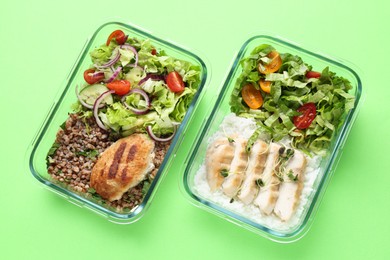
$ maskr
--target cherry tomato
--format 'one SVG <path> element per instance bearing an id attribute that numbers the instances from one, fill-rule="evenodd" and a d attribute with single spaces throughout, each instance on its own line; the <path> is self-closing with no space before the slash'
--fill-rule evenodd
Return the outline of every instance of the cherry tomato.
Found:
<path id="1" fill-rule="evenodd" d="M 121 30 L 114 30 L 109 36 L 106 43 L 107 47 L 110 44 L 111 40 L 115 38 L 116 42 L 120 45 L 124 44 L 126 42 L 127 38 L 123 31 Z"/>
<path id="2" fill-rule="evenodd" d="M 271 83 L 272 83 L 271 81 L 267 81 L 263 79 L 262 79 L 258 82 L 259 84 L 261 89 L 266 93 L 270 93 L 271 91 Z"/>
<path id="3" fill-rule="evenodd" d="M 299 129 L 304 129 L 308 128 L 316 116 L 316 107 L 314 103 L 306 103 L 297 109 L 297 111 L 301 113 L 301 115 L 295 116 L 293 118 L 294 125 Z"/>
<path id="4" fill-rule="evenodd" d="M 319 78 L 321 77 L 321 73 L 314 71 L 308 71 L 306 74 L 306 78 Z"/>
<path id="5" fill-rule="evenodd" d="M 253 86 L 254 85 L 249 83 L 243 86 L 241 93 L 244 101 L 251 109 L 257 109 L 261 107 L 263 103 L 263 98 L 259 90 L 258 90 Z"/>
<path id="6" fill-rule="evenodd" d="M 282 61 L 280 56 L 278 52 L 274 50 L 267 55 L 267 56 L 270 60 L 270 62 L 268 63 L 259 62 L 258 67 L 259 72 L 265 74 L 269 74 L 278 71 L 282 64 Z"/>
<path id="7" fill-rule="evenodd" d="M 104 73 L 102 73 L 96 74 L 94 69 L 89 69 L 84 72 L 84 77 L 85 81 L 89 84 L 93 84 L 95 83 L 103 80 L 105 76 L 104 77 Z"/>
<path id="8" fill-rule="evenodd" d="M 108 89 L 116 91 L 115 92 L 115 94 L 122 96 L 126 94 L 130 91 L 131 85 L 131 84 L 129 81 L 125 80 L 114 80 L 106 85 Z"/>
<path id="9" fill-rule="evenodd" d="M 154 47 L 151 51 L 152 56 L 153 55 L 156 55 L 157 53 L 157 51 Z"/>
<path id="10" fill-rule="evenodd" d="M 169 88 L 172 92 L 180 92 L 184 90 L 185 86 L 185 85 L 181 76 L 178 72 L 174 71 L 173 71 L 169 73 L 168 74 L 166 77 L 166 82 Z"/>

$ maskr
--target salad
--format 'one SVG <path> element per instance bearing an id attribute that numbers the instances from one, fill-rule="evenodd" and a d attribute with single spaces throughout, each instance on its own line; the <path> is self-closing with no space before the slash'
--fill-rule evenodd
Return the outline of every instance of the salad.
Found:
<path id="1" fill-rule="evenodd" d="M 142 40 L 126 36 L 122 30 L 115 30 L 108 38 L 106 44 L 100 46 L 90 53 L 92 64 L 84 73 L 85 84 L 80 90 L 76 87 L 76 93 L 79 101 L 74 107 L 75 112 L 80 112 L 89 116 L 93 115 L 100 128 L 109 130 L 124 136 L 137 132 L 146 132 L 157 141 L 167 141 L 173 138 L 176 127 L 183 119 L 188 107 L 194 96 L 200 83 L 200 67 L 183 60 L 176 59 L 170 56 L 163 50 L 157 50 L 148 39 Z"/>
<path id="2" fill-rule="evenodd" d="M 182 121 L 200 85 L 201 67 L 186 61 L 170 56 L 165 50 L 154 47 L 150 39 L 140 39 L 128 36 L 121 30 L 116 30 L 107 36 L 107 41 L 90 52 L 91 64 L 83 73 L 82 83 L 75 86 L 77 102 L 72 105 L 72 112 L 57 133 L 56 139 L 47 155 L 47 171 L 55 182 L 83 196 L 118 212 L 129 212 L 135 209 L 142 201 L 156 175 L 179 125 Z"/>
<path id="3" fill-rule="evenodd" d="M 287 53 L 280 53 L 270 45 L 264 44 L 255 48 L 249 56 L 240 61 L 242 72 L 235 84 L 230 101 L 231 111 L 240 116 L 255 119 L 258 126 L 257 130 L 251 138 L 247 148 L 249 149 L 260 133 L 265 132 L 269 134 L 273 140 L 278 141 L 287 136 L 291 138 L 293 147 L 298 148 L 308 153 L 322 154 L 328 148 L 333 137 L 338 128 L 343 122 L 344 116 L 354 107 L 355 97 L 347 92 L 353 87 L 348 80 L 335 74 L 326 67 L 321 72 L 313 71 L 312 66 L 305 63 L 300 57 Z"/>

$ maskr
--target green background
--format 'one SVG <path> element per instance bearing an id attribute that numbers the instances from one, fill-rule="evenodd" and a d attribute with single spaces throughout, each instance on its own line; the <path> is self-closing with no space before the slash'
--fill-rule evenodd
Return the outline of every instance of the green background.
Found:
<path id="1" fill-rule="evenodd" d="M 251 259 L 389 259 L 390 206 L 389 111 L 388 99 L 390 95 L 388 64 L 390 40 L 389 35 L 389 2 L 385 0 L 357 1 L 303 1 L 218 1 L 202 0 L 185 2 L 169 0 L 161 1 L 6 1 L 0 7 L 0 50 L 1 92 L 0 96 L 1 130 L 0 160 L 1 168 L 0 259 Z M 200 107 L 205 110 L 219 89 L 236 53 L 246 39 L 258 32 L 269 32 L 294 41 L 310 50 L 324 53 L 350 61 L 360 68 L 363 81 L 364 100 L 359 114 L 345 145 L 344 152 L 319 208 L 314 223 L 306 236 L 293 244 L 279 244 L 257 235 L 191 205 L 179 190 L 179 176 L 186 151 L 194 138 L 193 134 L 187 134 L 169 173 L 163 181 L 151 206 L 142 219 L 131 225 L 113 224 L 89 211 L 75 206 L 43 188 L 31 175 L 26 164 L 26 151 L 30 144 L 59 88 L 63 83 L 87 38 L 103 23 L 116 20 L 127 21 L 203 54 L 212 66 L 212 78 Z"/>

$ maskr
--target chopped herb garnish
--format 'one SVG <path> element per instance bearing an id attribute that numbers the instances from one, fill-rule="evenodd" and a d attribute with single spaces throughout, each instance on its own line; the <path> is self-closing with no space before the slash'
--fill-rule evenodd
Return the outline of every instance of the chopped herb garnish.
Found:
<path id="1" fill-rule="evenodd" d="M 83 156 L 89 158 L 93 158 L 99 155 L 99 154 L 98 150 L 92 149 L 88 149 L 84 151 L 79 151 L 75 153 L 75 154 L 79 156 Z"/>
<path id="2" fill-rule="evenodd" d="M 96 193 L 96 190 L 94 188 L 90 187 L 90 189 L 89 187 L 87 191 L 89 191 L 87 192 L 92 194 Z"/>
<path id="3" fill-rule="evenodd" d="M 294 175 L 292 170 L 290 170 L 287 174 L 288 178 L 293 181 L 294 181 L 294 182 L 298 180 L 298 174 Z"/>
<path id="4" fill-rule="evenodd" d="M 222 169 L 220 172 L 220 173 L 223 177 L 227 177 L 229 175 L 229 171 L 226 169 Z"/>
<path id="5" fill-rule="evenodd" d="M 228 138 L 229 143 L 234 143 L 235 141 L 233 138 L 229 137 Z"/>
<path id="6" fill-rule="evenodd" d="M 142 190 L 142 194 L 145 195 L 148 191 L 150 187 L 151 183 L 152 182 L 146 181 L 144 181 L 143 184 Z"/>
<path id="7" fill-rule="evenodd" d="M 289 158 L 293 156 L 294 154 L 294 150 L 292 149 L 287 149 L 286 153 L 286 157 Z"/>
<path id="8" fill-rule="evenodd" d="M 67 121 L 63 122 L 60 126 L 61 129 L 65 130 L 66 126 L 66 122 Z"/>
<path id="9" fill-rule="evenodd" d="M 255 182 L 257 186 L 258 185 L 260 187 L 264 187 L 264 183 L 261 178 L 259 180 L 258 178 Z"/>
<path id="10" fill-rule="evenodd" d="M 60 144 L 56 142 L 55 141 L 49 150 L 47 155 L 49 156 L 54 155 L 54 154 L 56 151 L 60 146 Z"/>

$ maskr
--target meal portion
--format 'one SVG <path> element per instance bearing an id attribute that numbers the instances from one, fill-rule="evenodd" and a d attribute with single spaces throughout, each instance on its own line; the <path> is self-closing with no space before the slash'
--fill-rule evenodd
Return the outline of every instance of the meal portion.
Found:
<path id="1" fill-rule="evenodd" d="M 297 205 L 298 200 L 303 187 L 303 181 L 306 164 L 306 159 L 302 152 L 294 149 L 286 148 L 279 144 L 272 142 L 269 144 L 260 139 L 255 142 L 249 155 L 245 152 L 246 140 L 240 137 L 221 137 L 211 143 L 207 151 L 206 168 L 206 178 L 211 190 L 221 189 L 226 196 L 232 199 L 237 198 L 246 205 L 253 203 L 254 205 L 258 206 L 262 213 L 268 215 L 273 212 L 283 220 L 286 221 L 290 219 Z"/>
<path id="2" fill-rule="evenodd" d="M 225 116 L 219 128 L 208 140 L 205 160 L 195 177 L 195 188 L 200 195 L 222 207 L 263 225 L 281 230 L 286 230 L 298 224 L 305 208 L 310 204 L 313 183 L 319 174 L 319 163 L 329 150 L 332 140 L 347 114 L 354 107 L 355 97 L 347 92 L 353 88 L 348 80 L 335 74 L 326 67 L 320 72 L 315 71 L 298 56 L 287 53 L 280 53 L 270 45 L 263 44 L 257 47 L 246 57 L 240 61 L 242 71 L 235 83 L 230 99 L 231 114 Z"/>
<path id="3" fill-rule="evenodd" d="M 115 30 L 108 37 L 106 43 L 90 51 L 91 66 L 83 72 L 83 83 L 74 86 L 78 102 L 72 106 L 73 111 L 59 130 L 55 141 L 48 153 L 47 160 L 48 171 L 53 180 L 71 190 L 88 198 L 94 197 L 100 203 L 119 212 L 129 212 L 139 205 L 150 186 L 168 150 L 170 144 L 200 84 L 200 67 L 189 62 L 175 58 L 167 54 L 165 50 L 154 47 L 150 39 L 131 38 L 120 30 Z"/>
<path id="4" fill-rule="evenodd" d="M 139 184 L 154 168 L 153 160 L 154 156 L 154 142 L 144 134 L 132 134 L 130 136 L 120 139 L 112 145 L 101 154 L 92 170 L 90 182 L 92 187 L 105 199 L 112 201 L 120 199 L 125 192 Z"/>

